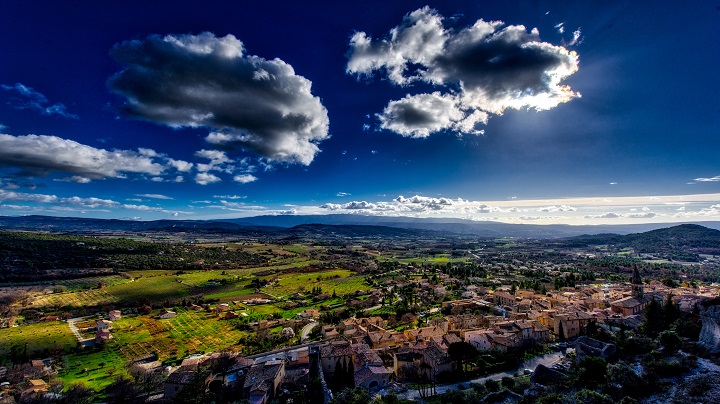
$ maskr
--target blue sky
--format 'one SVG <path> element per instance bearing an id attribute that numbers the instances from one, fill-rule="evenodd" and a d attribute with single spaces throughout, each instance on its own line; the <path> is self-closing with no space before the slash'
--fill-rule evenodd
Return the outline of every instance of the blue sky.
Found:
<path id="1" fill-rule="evenodd" d="M 9 0 L 0 5 L 0 215 L 41 214 L 136 219 L 204 219 L 272 214 L 316 214 L 345 213 L 463 218 L 521 223 L 597 224 L 720 220 L 720 52 L 720 4 L 716 1 L 673 2 L 539 1 L 485 1 L 245 2 L 235 1 L 177 2 L 42 2 Z"/>

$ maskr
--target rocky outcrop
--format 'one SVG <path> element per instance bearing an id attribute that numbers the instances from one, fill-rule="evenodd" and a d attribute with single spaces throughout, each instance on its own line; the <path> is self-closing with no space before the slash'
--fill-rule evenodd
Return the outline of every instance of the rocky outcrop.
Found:
<path id="1" fill-rule="evenodd" d="M 519 403 L 524 397 L 507 389 L 503 389 L 502 391 L 490 393 L 483 398 L 480 402 L 484 404 L 487 403 Z"/>
<path id="2" fill-rule="evenodd" d="M 715 301 L 713 302 L 709 302 L 701 313 L 702 327 L 699 338 L 699 343 L 709 351 L 713 353 L 720 353 L 720 301 Z"/>
<path id="3" fill-rule="evenodd" d="M 616 351 L 616 346 L 613 344 L 607 343 L 591 338 L 585 336 L 581 336 L 575 341 L 576 357 L 578 362 L 583 358 L 587 356 L 595 356 L 600 357 L 606 360 L 614 355 Z"/>
<path id="4" fill-rule="evenodd" d="M 562 383 L 568 380 L 568 377 L 563 373 L 547 367 L 546 365 L 539 364 L 536 368 L 531 378 L 531 382 L 544 386 L 550 386 Z"/>

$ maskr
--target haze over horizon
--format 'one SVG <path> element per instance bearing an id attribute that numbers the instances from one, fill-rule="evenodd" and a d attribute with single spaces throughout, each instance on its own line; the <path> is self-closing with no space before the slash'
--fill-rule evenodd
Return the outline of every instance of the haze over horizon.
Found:
<path id="1" fill-rule="evenodd" d="M 0 189 L 0 215 L 45 215 L 132 219 L 215 219 L 280 214 L 354 214 L 451 218 L 533 224 L 611 224 L 720 221 L 720 80 L 716 79 L 720 61 L 720 6 L 715 2 L 626 2 L 614 4 L 599 1 L 415 2 L 268 2 L 250 5 L 239 2 L 126 2 L 109 4 L 81 1 L 70 4 L 10 0 L 0 4 Z"/>

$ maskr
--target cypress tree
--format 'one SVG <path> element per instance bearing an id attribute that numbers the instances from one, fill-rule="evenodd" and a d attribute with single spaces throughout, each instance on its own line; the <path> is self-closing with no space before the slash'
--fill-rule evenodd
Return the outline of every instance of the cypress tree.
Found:
<path id="1" fill-rule="evenodd" d="M 346 373 L 346 387 L 350 388 L 354 388 L 355 387 L 355 383 L 354 376 L 355 370 L 353 360 L 352 362 L 352 358 L 349 362 L 348 367 Z"/>

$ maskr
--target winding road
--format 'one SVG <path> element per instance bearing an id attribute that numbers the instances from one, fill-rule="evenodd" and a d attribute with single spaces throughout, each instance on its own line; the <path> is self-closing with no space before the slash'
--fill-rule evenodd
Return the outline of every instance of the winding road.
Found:
<path id="1" fill-rule="evenodd" d="M 307 342 L 309 338 L 309 334 L 312 330 L 314 328 L 320 324 L 316 321 L 313 321 L 302 328 L 300 335 L 300 342 L 303 343 Z"/>

